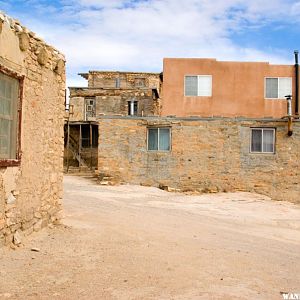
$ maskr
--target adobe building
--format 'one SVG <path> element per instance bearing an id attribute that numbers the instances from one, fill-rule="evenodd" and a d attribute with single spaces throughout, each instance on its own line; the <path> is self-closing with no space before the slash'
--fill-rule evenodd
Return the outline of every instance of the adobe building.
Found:
<path id="1" fill-rule="evenodd" d="M 129 183 L 164 187 L 173 190 L 206 192 L 245 191 L 261 193 L 278 200 L 287 200 L 300 203 L 300 133 L 298 87 L 298 60 L 294 66 L 278 66 L 265 63 L 221 62 L 211 59 L 164 59 L 163 90 L 161 116 L 98 116 L 99 132 L 98 161 L 98 173 L 102 184 Z M 289 95 L 288 100 L 284 97 Z"/>
<path id="2" fill-rule="evenodd" d="M 98 152 L 98 126 L 97 117 L 104 115 L 131 116 L 151 116 L 160 114 L 160 100 L 162 77 L 161 73 L 124 72 L 110 71 L 91 71 L 88 73 L 79 74 L 88 81 L 88 87 L 70 87 L 69 118 L 65 125 L 65 156 L 64 163 L 68 172 L 72 168 L 76 170 L 84 171 L 97 168 Z"/>
<path id="3" fill-rule="evenodd" d="M 218 61 L 214 59 L 184 58 L 165 58 L 163 71 L 164 79 L 164 90 L 163 97 L 162 116 L 173 115 L 183 117 L 193 116 L 210 117 L 218 116 L 225 117 L 237 117 L 262 118 L 266 117 L 279 118 L 287 114 L 285 95 L 291 95 L 295 96 L 295 69 L 293 65 L 273 65 L 266 62 L 238 62 Z"/>
<path id="4" fill-rule="evenodd" d="M 12 243 L 21 244 L 23 236 L 39 230 L 48 224 L 56 222 L 60 217 L 63 188 L 62 184 L 63 174 L 63 135 L 65 84 L 65 58 L 60 52 L 45 43 L 32 32 L 23 26 L 17 21 L 0 12 L 0 245 Z"/>

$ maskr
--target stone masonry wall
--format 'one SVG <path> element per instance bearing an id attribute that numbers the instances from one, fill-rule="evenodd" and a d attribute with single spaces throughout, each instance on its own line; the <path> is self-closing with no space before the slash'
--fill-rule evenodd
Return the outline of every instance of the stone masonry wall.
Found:
<path id="1" fill-rule="evenodd" d="M 85 103 L 84 101 L 85 97 L 95 97 L 96 103 L 96 116 L 105 115 L 120 115 L 124 116 L 128 115 L 128 101 L 134 100 L 138 102 L 138 115 L 150 116 L 151 115 L 159 115 L 160 105 L 159 99 L 153 99 L 152 89 L 97 89 L 75 88 L 70 88 L 70 103 L 73 113 L 70 117 L 70 121 L 85 121 Z"/>
<path id="2" fill-rule="evenodd" d="M 59 220 L 61 208 L 61 200 L 63 196 L 62 186 L 63 172 L 63 141 L 65 70 L 65 57 L 52 47 L 46 44 L 32 32 L 21 25 L 18 21 L 0 13 L 0 67 L 24 77 L 21 111 L 21 145 L 20 149 L 21 157 L 18 163 L 14 166 L 0 166 L 0 245 L 12 243 L 20 244 L 23 236 Z"/>
<path id="3" fill-rule="evenodd" d="M 91 88 L 116 88 L 116 80 L 118 77 L 120 88 L 150 88 L 148 89 L 156 88 L 159 92 L 161 83 L 160 78 L 160 73 L 153 73 L 131 72 L 120 72 L 98 71 L 90 71 L 88 75 L 88 86 Z"/>
<path id="4" fill-rule="evenodd" d="M 155 186 L 163 185 L 180 189 L 184 191 L 195 190 L 202 192 L 246 191 L 261 193 L 278 200 L 286 200 L 300 203 L 300 122 L 294 123 L 294 133 L 291 137 L 287 137 L 287 124 L 284 120 L 218 119 L 141 118 L 130 119 L 126 118 L 114 118 L 104 117 L 99 119 L 99 146 L 98 169 L 100 178 L 111 178 L 112 181 Z M 255 154 L 249 152 L 251 127 L 267 127 L 276 128 L 276 154 Z M 171 129 L 171 152 L 153 152 L 147 151 L 147 127 L 168 125 Z"/>

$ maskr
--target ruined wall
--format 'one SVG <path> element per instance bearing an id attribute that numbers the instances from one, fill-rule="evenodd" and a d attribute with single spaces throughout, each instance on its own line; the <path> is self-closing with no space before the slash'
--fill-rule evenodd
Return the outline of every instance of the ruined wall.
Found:
<path id="1" fill-rule="evenodd" d="M 60 217 L 62 193 L 63 145 L 63 130 L 65 75 L 65 65 L 64 56 L 53 48 L 46 44 L 33 33 L 16 21 L 0 13 L 0 67 L 19 76 L 24 76 L 23 88 L 20 105 L 21 113 L 20 153 L 22 157 L 11 167 L 1 163 L 0 172 L 0 246 L 13 241 L 16 245 L 21 242 L 22 236 L 38 230 L 50 223 L 56 222 Z"/>
<path id="2" fill-rule="evenodd" d="M 75 88 L 70 88 L 70 105 L 74 108 L 70 109 L 74 112 L 70 117 L 70 121 L 85 121 L 85 97 L 95 97 L 96 103 L 96 117 L 102 115 L 120 115 L 124 116 L 128 115 L 128 101 L 134 100 L 138 102 L 138 115 L 142 116 L 159 115 L 160 105 L 159 99 L 153 99 L 154 97 L 152 89 L 97 89 Z M 94 119 L 87 118 L 87 120 L 92 120 Z"/>
<path id="3" fill-rule="evenodd" d="M 275 199 L 299 202 L 300 188 L 300 122 L 294 123 L 294 133 L 292 137 L 287 137 L 287 123 L 281 120 L 217 119 L 140 118 L 131 119 L 127 118 L 112 118 L 104 117 L 99 120 L 99 152 L 98 167 L 100 178 L 112 176 L 112 181 L 148 185 L 163 185 L 184 190 L 197 190 L 201 192 L 234 191 L 238 190 L 256 192 L 268 195 Z M 250 127 L 267 127 L 276 128 L 276 154 L 256 153 L 250 153 Z M 171 152 L 154 152 L 147 151 L 147 126 L 161 126 L 162 125 L 171 127 Z"/>
<path id="4" fill-rule="evenodd" d="M 91 88 L 131 88 L 129 89 L 136 88 L 147 88 L 160 90 L 160 73 L 152 73 L 130 72 L 117 72 L 111 71 L 113 72 L 101 71 L 90 71 L 88 74 L 88 87 Z M 118 81 L 118 87 L 116 82 Z"/>

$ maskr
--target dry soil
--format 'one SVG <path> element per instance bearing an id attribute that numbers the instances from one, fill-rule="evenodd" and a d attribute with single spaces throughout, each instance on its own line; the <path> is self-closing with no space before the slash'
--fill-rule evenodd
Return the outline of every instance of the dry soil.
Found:
<path id="1" fill-rule="evenodd" d="M 15 251 L 8 248 L 0 249 L 0 299 L 179 299 L 283 299 L 281 293 L 286 292 L 300 293 L 300 206 L 285 202 L 275 202 L 262 195 L 246 193 L 207 194 L 199 196 L 165 192 L 155 188 L 127 185 L 115 187 L 97 185 L 89 179 L 67 176 L 65 180 L 65 192 L 64 203 L 65 217 L 62 225 L 52 228 L 48 228 L 32 235 L 24 241 L 24 245 Z M 39 252 L 30 251 L 32 247 L 39 248 Z"/>

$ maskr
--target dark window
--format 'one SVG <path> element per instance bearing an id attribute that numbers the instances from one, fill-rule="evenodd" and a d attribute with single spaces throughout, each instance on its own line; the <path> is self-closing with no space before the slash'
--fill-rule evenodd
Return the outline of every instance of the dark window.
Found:
<path id="1" fill-rule="evenodd" d="M 4 74 L 0 73 L 0 159 L 17 159 L 18 124 L 18 116 L 19 84 L 19 80 L 11 77 Z"/>
<path id="2" fill-rule="evenodd" d="M 275 151 L 275 129 L 273 128 L 255 128 L 251 129 L 251 152 L 268 153 L 274 153 Z"/>
<path id="3" fill-rule="evenodd" d="M 138 112 L 138 101 L 128 101 L 128 115 L 132 115 L 137 116 Z"/>
<path id="4" fill-rule="evenodd" d="M 170 149 L 170 128 L 148 128 L 148 150 L 155 151 L 169 151 Z"/>
<path id="5" fill-rule="evenodd" d="M 91 133 L 90 130 L 90 126 L 88 125 L 82 125 L 81 133 L 82 137 L 82 147 L 85 148 L 90 148 L 90 134 L 92 133 L 92 147 L 98 147 L 98 126 L 93 126 L 92 124 L 92 131 Z"/>

